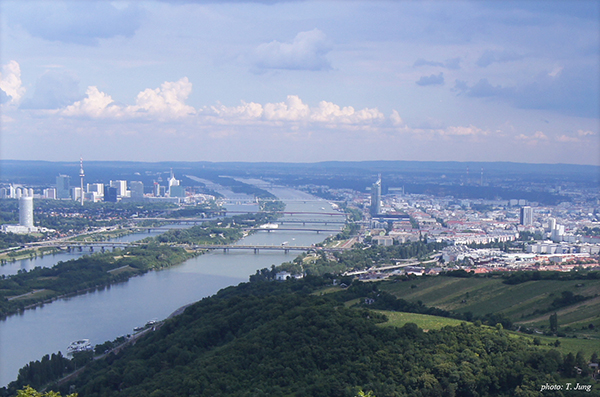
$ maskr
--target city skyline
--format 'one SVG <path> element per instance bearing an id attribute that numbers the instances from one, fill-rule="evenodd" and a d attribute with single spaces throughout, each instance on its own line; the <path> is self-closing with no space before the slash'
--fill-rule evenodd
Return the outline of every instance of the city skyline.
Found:
<path id="1" fill-rule="evenodd" d="M 65 2 L 1 0 L 0 45 L 1 159 L 71 161 L 81 155 L 85 160 L 182 161 L 269 161 L 310 162 L 334 160 L 498 161 L 600 165 L 600 3 L 593 1 L 561 2 L 446 2 L 208 1 Z"/>

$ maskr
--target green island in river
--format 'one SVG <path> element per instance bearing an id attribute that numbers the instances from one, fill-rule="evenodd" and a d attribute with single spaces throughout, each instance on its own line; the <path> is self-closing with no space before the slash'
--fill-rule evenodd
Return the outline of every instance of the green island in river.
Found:
<path id="1" fill-rule="evenodd" d="M 10 315 L 42 303 L 48 303 L 57 298 L 71 294 L 75 294 L 107 286 L 113 283 L 122 282 L 132 277 L 146 272 L 176 265 L 203 252 L 184 247 L 195 244 L 231 244 L 243 237 L 243 228 L 249 228 L 272 221 L 277 217 L 276 213 L 261 212 L 256 214 L 240 215 L 226 218 L 185 229 L 173 229 L 156 237 L 144 239 L 142 243 L 110 252 L 98 253 L 59 263 L 51 268 L 37 268 L 0 279 L 0 318 Z"/>

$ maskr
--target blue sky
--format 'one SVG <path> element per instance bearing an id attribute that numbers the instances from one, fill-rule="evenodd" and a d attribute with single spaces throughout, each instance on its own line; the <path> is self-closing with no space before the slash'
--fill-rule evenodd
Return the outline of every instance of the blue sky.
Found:
<path id="1" fill-rule="evenodd" d="M 86 160 L 181 161 L 282 161 L 305 162 L 332 160 L 436 160 L 600 164 L 600 1 L 448 1 L 161 1 L 0 1 L 1 20 L 0 45 L 1 158 L 76 161 L 81 154 Z"/>

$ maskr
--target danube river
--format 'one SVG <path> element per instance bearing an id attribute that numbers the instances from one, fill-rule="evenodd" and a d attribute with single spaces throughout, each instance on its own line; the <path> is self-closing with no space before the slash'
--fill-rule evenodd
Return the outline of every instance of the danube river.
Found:
<path id="1" fill-rule="evenodd" d="M 211 295 L 225 287 L 248 281 L 248 277 L 260 269 L 292 260 L 296 254 L 279 251 L 261 251 L 257 254 L 250 250 L 232 250 L 226 253 L 221 250 L 216 250 L 187 261 L 181 265 L 160 271 L 150 272 L 104 289 L 64 299 L 0 320 L 0 387 L 16 379 L 19 369 L 30 361 L 41 359 L 43 355 L 61 351 L 66 355 L 66 347 L 74 340 L 88 338 L 93 345 L 131 333 L 134 327 L 144 325 L 148 320 L 165 318 L 178 308 Z M 333 232 L 314 232 L 301 230 L 320 228 L 325 229 L 342 228 L 339 224 L 326 226 L 310 223 L 311 220 L 343 220 L 343 216 L 334 216 L 325 214 L 333 212 L 330 204 L 325 201 L 317 201 L 314 197 L 295 190 L 278 188 L 272 192 L 286 202 L 286 211 L 301 211 L 321 214 L 293 214 L 284 216 L 296 220 L 306 220 L 306 224 L 298 223 L 283 226 L 279 228 L 298 228 L 290 231 L 277 230 L 258 232 L 239 241 L 240 245 L 290 245 L 307 246 L 321 241 Z M 27 266 L 39 266 L 33 259 Z"/>

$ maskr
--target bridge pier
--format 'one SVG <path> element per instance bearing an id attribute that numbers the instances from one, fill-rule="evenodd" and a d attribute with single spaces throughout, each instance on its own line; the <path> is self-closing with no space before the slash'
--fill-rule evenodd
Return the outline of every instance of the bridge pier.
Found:
<path id="1" fill-rule="evenodd" d="M 254 248 L 254 254 L 258 254 L 259 253 L 259 249 L 258 248 Z"/>
<path id="2" fill-rule="evenodd" d="M 79 252 L 82 252 L 83 251 L 83 247 L 81 246 L 78 247 Z"/>
<path id="3" fill-rule="evenodd" d="M 67 246 L 67 252 L 71 252 L 72 250 L 73 249 L 69 246 Z"/>
<path id="4" fill-rule="evenodd" d="M 289 249 L 284 249 L 284 254 L 288 254 L 289 253 Z"/>
<path id="5" fill-rule="evenodd" d="M 90 246 L 89 250 L 90 252 L 94 252 L 94 247 L 92 246 Z"/>

